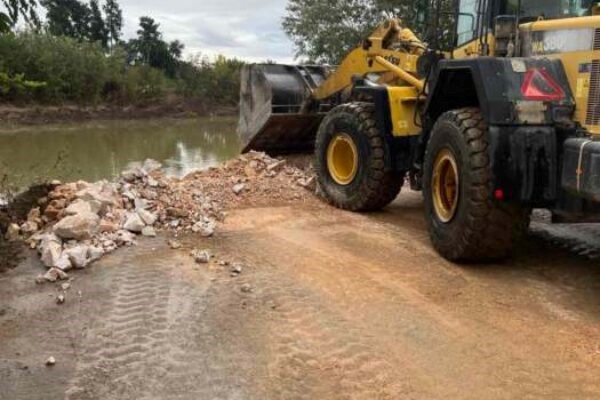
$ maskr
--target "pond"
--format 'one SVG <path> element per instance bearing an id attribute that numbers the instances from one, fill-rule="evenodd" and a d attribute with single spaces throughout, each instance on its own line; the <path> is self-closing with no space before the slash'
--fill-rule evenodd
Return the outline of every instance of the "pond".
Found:
<path id="1" fill-rule="evenodd" d="M 79 180 L 93 181 L 115 178 L 123 170 L 148 158 L 162 162 L 168 174 L 175 176 L 183 176 L 194 170 L 207 168 L 234 157 L 240 152 L 241 146 L 236 131 L 237 118 L 232 117 L 219 117 L 181 120 L 164 119 L 160 120 L 112 121 L 4 128 L 0 128 L 0 188 L 23 189 L 33 184 L 55 179 L 65 182 Z"/>

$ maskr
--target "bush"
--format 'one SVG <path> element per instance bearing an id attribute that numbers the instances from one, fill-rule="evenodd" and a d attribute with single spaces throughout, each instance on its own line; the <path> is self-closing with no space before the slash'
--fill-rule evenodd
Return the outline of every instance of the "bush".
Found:
<path id="1" fill-rule="evenodd" d="M 207 58 L 197 58 L 189 62 L 181 63 L 179 68 L 178 91 L 185 97 L 189 97 L 203 99 L 210 98 L 213 103 L 227 105 L 234 105 L 238 104 L 240 83 L 240 72 L 244 62 L 234 59 L 228 59 L 220 55 L 212 64 Z"/>
<path id="2" fill-rule="evenodd" d="M 66 37 L 53 36 L 47 33 L 20 32 L 0 35 L 0 101 L 13 102 L 32 102 L 48 104 L 74 103 L 84 105 L 91 105 L 103 102 L 111 102 L 123 105 L 151 102 L 162 98 L 171 90 L 185 98 L 198 99 L 212 105 L 237 105 L 242 61 L 218 57 L 213 64 L 205 58 L 187 62 L 178 62 L 174 79 L 167 78 L 165 71 L 145 65 L 128 65 L 126 50 L 117 48 L 108 56 L 100 45 Z"/>
<path id="3" fill-rule="evenodd" d="M 123 64 L 123 60 L 116 57 L 107 57 L 101 47 L 95 44 L 75 40 L 70 38 L 53 36 L 45 34 L 27 33 L 0 35 L 0 71 L 10 75 L 22 75 L 29 81 L 45 82 L 45 85 L 37 90 L 37 100 L 46 103 L 54 103 L 66 101 L 72 101 L 86 104 L 100 102 L 105 84 L 113 77 L 117 75 Z"/>

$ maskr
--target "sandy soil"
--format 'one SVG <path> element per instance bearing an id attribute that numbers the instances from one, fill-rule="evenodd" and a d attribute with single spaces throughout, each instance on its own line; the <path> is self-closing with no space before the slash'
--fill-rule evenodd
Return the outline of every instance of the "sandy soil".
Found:
<path id="1" fill-rule="evenodd" d="M 586 257 L 600 247 L 588 238 L 600 236 L 598 227 L 575 228 L 551 227 L 538 222 L 514 259 L 503 264 L 463 267 L 444 262 L 430 247 L 423 220 L 421 197 L 409 192 L 382 213 L 364 215 L 352 214 L 318 205 L 298 205 L 275 208 L 249 208 L 232 212 L 220 234 L 211 239 L 186 239 L 184 249 L 168 250 L 164 238 L 142 241 L 137 248 L 122 249 L 75 277 L 64 305 L 56 305 L 57 285 L 35 286 L 32 278 L 40 268 L 32 255 L 17 268 L 0 276 L 0 399 L 492 399 L 596 399 L 600 397 L 600 267 Z M 229 266 L 195 265 L 188 253 L 193 248 L 211 248 L 219 260 L 244 263 L 242 274 L 232 278 Z M 53 368 L 44 364 L 49 355 L 57 358 Z"/>

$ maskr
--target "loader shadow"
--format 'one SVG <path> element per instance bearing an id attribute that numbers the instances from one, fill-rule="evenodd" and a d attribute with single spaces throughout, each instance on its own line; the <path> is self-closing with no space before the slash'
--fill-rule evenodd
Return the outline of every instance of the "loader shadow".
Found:
<path id="1" fill-rule="evenodd" d="M 532 222 L 528 235 L 518 243 L 511 258 L 501 262 L 464 264 L 456 264 L 450 263 L 437 256 L 441 262 L 469 273 L 500 279 L 522 279 L 525 285 L 525 281 L 530 279 L 551 282 L 574 291 L 586 297 L 585 301 L 600 306 L 600 224 L 568 225 L 556 225 L 540 222 Z M 424 218 L 422 197 L 417 193 L 402 193 L 391 205 L 379 212 L 367 214 L 368 218 L 379 224 L 390 225 L 390 229 L 410 229 L 419 233 L 414 238 L 426 246 L 431 247 Z"/>

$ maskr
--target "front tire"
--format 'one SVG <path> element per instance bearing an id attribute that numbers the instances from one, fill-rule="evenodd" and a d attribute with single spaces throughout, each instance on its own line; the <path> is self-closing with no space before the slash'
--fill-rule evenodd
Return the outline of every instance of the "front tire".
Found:
<path id="1" fill-rule="evenodd" d="M 385 138 L 377 126 L 374 105 L 370 103 L 354 102 L 339 106 L 330 111 L 321 124 L 316 138 L 315 155 L 315 163 L 321 195 L 329 202 L 338 208 L 354 211 L 372 211 L 381 209 L 393 201 L 398 195 L 403 184 L 403 175 L 386 168 Z"/>
<path id="2" fill-rule="evenodd" d="M 433 246 L 442 256 L 451 261 L 464 262 L 497 260 L 509 256 L 515 243 L 523 234 L 529 224 L 529 210 L 517 205 L 500 202 L 492 198 L 492 170 L 489 149 L 488 127 L 477 108 L 466 108 L 447 112 L 440 117 L 433 128 L 425 156 L 424 183 L 425 214 Z"/>

